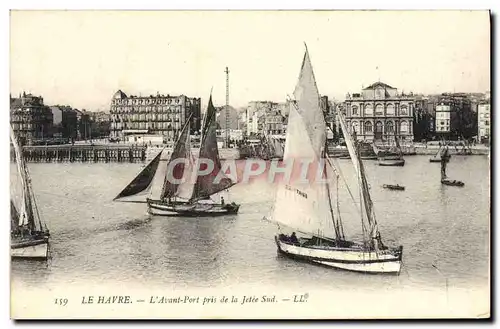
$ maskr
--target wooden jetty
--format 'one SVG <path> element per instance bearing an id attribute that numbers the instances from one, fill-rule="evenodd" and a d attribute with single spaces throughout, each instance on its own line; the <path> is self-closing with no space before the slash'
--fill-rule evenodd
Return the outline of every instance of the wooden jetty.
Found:
<path id="1" fill-rule="evenodd" d="M 142 162 L 146 160 L 146 146 L 116 145 L 98 145 L 78 144 L 76 145 L 62 145 L 40 146 L 27 146 L 23 147 L 23 155 L 25 160 L 29 162 Z M 13 148 L 11 148 L 11 162 L 15 159 Z"/>

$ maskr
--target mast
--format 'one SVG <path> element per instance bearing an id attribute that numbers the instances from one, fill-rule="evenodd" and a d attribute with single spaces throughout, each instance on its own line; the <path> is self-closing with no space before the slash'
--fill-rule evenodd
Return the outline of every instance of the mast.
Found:
<path id="1" fill-rule="evenodd" d="M 230 124 L 229 117 L 229 70 L 227 66 L 225 70 L 226 76 L 226 95 L 225 114 L 225 147 L 228 148 L 229 146 L 229 128 Z"/>

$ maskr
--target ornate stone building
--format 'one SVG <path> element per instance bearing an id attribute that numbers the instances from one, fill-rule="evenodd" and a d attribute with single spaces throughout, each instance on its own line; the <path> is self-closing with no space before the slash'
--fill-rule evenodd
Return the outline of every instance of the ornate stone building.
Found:
<path id="1" fill-rule="evenodd" d="M 201 98 L 190 98 L 184 95 L 176 96 L 167 95 L 133 96 L 127 96 L 123 91 L 118 90 L 114 95 L 111 101 L 110 116 L 111 114 L 111 125 L 110 127 L 111 137 L 117 138 L 122 138 L 127 135 L 134 134 L 144 134 L 163 135 L 166 142 L 174 142 L 187 119 L 193 112 L 193 119 L 191 123 L 191 134 L 195 134 L 199 133 L 201 122 Z"/>
<path id="2" fill-rule="evenodd" d="M 374 141 L 383 141 L 394 140 L 395 134 L 402 141 L 413 142 L 413 114 L 415 99 L 412 95 L 399 94 L 397 89 L 381 82 L 376 82 L 361 91 L 363 93 L 348 94 L 345 101 L 345 111 L 346 119 L 349 129 L 355 130 L 359 140 Z"/>
<path id="3" fill-rule="evenodd" d="M 45 105 L 42 97 L 24 93 L 17 98 L 10 98 L 10 122 L 15 133 L 23 144 L 38 139 L 42 139 L 52 137 L 53 129 L 52 130 L 53 116 L 51 109 Z"/>

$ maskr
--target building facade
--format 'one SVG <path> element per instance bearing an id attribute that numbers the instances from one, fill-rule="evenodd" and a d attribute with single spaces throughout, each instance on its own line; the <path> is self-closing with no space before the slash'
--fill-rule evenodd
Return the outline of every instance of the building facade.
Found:
<path id="1" fill-rule="evenodd" d="M 393 140 L 396 135 L 401 141 L 413 142 L 413 114 L 415 99 L 412 95 L 399 94 L 397 89 L 381 82 L 377 82 L 363 89 L 361 93 L 348 94 L 344 104 L 345 108 L 346 122 L 351 133 L 355 130 L 358 140 L 373 141 Z"/>
<path id="2" fill-rule="evenodd" d="M 70 106 L 64 105 L 57 105 L 53 106 L 50 106 L 53 116 L 53 133 L 54 137 L 73 139 L 76 139 L 78 135 L 78 121 L 77 114 Z"/>
<path id="3" fill-rule="evenodd" d="M 123 91 L 119 90 L 114 95 L 111 102 L 110 114 L 111 118 L 110 133 L 112 138 L 122 138 L 130 134 L 146 134 L 163 135 L 166 142 L 175 142 L 184 124 L 191 114 L 194 114 L 190 125 L 190 134 L 199 134 L 201 126 L 201 98 L 190 98 L 184 95 L 176 96 L 158 94 L 155 96 L 151 95 L 147 97 L 139 96 L 127 96 Z"/>
<path id="4" fill-rule="evenodd" d="M 53 115 L 51 109 L 45 105 L 42 97 L 24 93 L 17 98 L 10 98 L 10 122 L 15 134 L 20 139 L 21 143 L 28 143 L 33 140 L 48 138 L 52 137 L 53 129 L 52 130 L 53 120 Z"/>
<path id="5" fill-rule="evenodd" d="M 486 102 L 478 104 L 477 108 L 478 116 L 478 141 L 482 142 L 490 139 L 491 129 L 490 108 L 490 104 L 489 102 Z"/>
<path id="6" fill-rule="evenodd" d="M 435 125 L 436 133 L 439 134 L 449 134 L 451 131 L 451 121 L 452 114 L 451 109 L 451 105 L 450 105 L 442 103 L 437 105 L 436 104 L 435 113 L 436 117 L 435 118 Z"/>

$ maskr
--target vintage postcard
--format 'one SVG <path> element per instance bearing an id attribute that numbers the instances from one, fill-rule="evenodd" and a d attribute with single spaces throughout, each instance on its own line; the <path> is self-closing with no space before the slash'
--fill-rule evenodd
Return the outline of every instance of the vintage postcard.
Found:
<path id="1" fill-rule="evenodd" d="M 10 313 L 12 319 L 371 319 L 490 318 L 490 184 L 491 98 L 490 11 L 154 11 L 10 11 Z"/>

